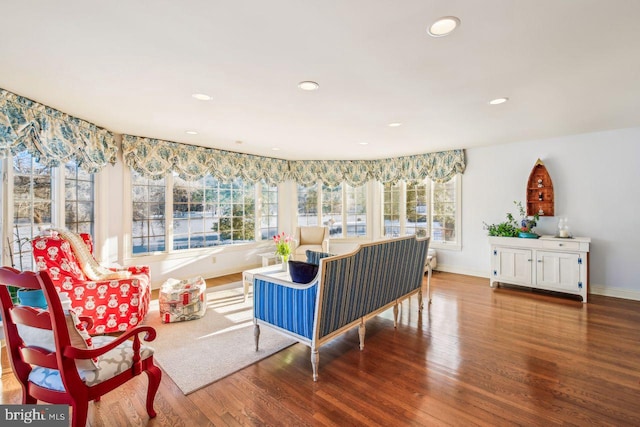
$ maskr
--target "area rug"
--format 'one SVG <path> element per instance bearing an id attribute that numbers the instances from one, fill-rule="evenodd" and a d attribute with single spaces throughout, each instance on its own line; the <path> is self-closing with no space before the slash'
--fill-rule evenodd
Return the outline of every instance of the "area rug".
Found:
<path id="1" fill-rule="evenodd" d="M 154 327 L 157 332 L 157 338 L 149 344 L 155 349 L 155 360 L 176 384 L 185 395 L 195 391 L 277 352 L 297 342 L 266 327 L 260 328 L 259 352 L 255 351 L 253 316 L 253 301 L 251 297 L 243 303 L 243 291 L 241 281 L 221 287 L 209 288 L 207 294 L 207 310 L 205 316 L 196 320 L 163 324 L 160 319 L 158 299 L 152 301 L 144 324 Z"/>

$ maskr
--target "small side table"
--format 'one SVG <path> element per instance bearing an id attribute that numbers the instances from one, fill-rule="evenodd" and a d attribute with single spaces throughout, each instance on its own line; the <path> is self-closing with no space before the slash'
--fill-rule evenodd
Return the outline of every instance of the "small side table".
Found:
<path id="1" fill-rule="evenodd" d="M 264 253 L 256 254 L 261 258 L 263 267 L 266 267 L 270 265 L 277 264 L 278 262 L 278 258 L 276 254 L 272 252 L 268 252 L 270 253 Z"/>
<path id="2" fill-rule="evenodd" d="M 254 274 L 269 274 L 276 275 L 274 274 L 284 273 L 281 264 L 266 266 L 243 271 L 243 281 L 244 301 L 246 301 L 248 296 L 249 287 L 253 284 Z"/>

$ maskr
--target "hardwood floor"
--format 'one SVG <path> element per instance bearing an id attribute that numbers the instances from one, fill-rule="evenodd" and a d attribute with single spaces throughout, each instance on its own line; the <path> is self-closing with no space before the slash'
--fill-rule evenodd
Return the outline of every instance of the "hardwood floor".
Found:
<path id="1" fill-rule="evenodd" d="M 155 403 L 158 417 L 149 422 L 144 407 L 146 377 L 141 376 L 89 407 L 90 426 L 131 426 L 340 425 L 481 425 L 488 426 L 511 425 L 598 425 L 625 426 L 640 425 L 640 302 L 590 295 L 588 304 L 525 290 L 508 288 L 489 289 L 488 279 L 436 272 L 432 280 L 433 301 L 419 316 L 416 297 L 402 305 L 400 326 L 394 329 L 390 310 L 368 322 L 364 352 L 358 350 L 358 335 L 356 329 L 320 348 L 319 381 L 312 382 L 309 349 L 297 344 L 187 396 L 183 395 L 168 376 L 164 375 Z M 2 375 L 2 403 L 20 403 L 20 392 L 11 373 Z"/>

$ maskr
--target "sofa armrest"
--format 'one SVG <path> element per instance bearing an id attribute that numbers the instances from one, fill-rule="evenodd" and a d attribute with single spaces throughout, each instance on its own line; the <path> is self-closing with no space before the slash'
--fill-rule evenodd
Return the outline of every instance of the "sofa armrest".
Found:
<path id="1" fill-rule="evenodd" d="M 318 283 L 317 279 L 308 284 L 301 285 L 290 281 L 279 279 L 264 275 L 254 275 L 254 319 L 264 323 L 269 324 L 298 336 L 311 340 L 313 335 L 313 331 Z"/>

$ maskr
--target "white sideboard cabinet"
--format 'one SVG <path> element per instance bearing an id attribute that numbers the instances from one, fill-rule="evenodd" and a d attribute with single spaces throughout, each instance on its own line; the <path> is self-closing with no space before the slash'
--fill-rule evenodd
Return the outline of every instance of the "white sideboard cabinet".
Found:
<path id="1" fill-rule="evenodd" d="M 582 302 L 587 303 L 588 285 L 588 258 L 590 238 L 580 237 L 567 239 L 550 236 L 543 236 L 537 239 L 502 237 L 490 237 L 491 258 L 490 287 L 494 287 L 500 283 L 504 283 L 578 295 L 582 296 Z"/>

